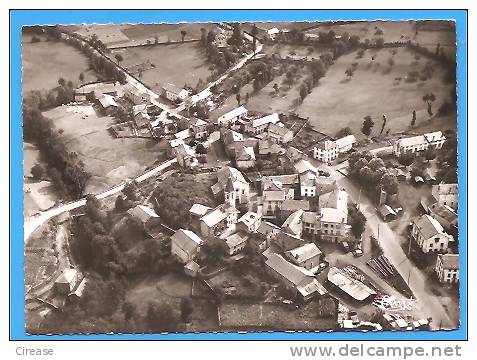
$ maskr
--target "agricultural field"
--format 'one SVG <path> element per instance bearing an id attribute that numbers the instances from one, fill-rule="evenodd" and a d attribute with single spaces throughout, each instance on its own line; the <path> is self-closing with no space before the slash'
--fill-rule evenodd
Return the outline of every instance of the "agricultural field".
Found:
<path id="1" fill-rule="evenodd" d="M 94 193 L 103 191 L 121 182 L 125 179 L 135 177 L 157 161 L 163 161 L 164 152 L 161 144 L 152 140 L 136 138 L 127 138 L 117 139 L 113 137 L 107 129 L 115 121 L 112 117 L 99 115 L 92 106 L 61 106 L 45 112 L 44 115 L 54 121 L 56 126 L 66 139 L 67 146 L 69 151 L 77 152 L 84 163 L 86 169 L 92 176 L 87 185 L 85 193 Z"/>
<path id="2" fill-rule="evenodd" d="M 433 93 L 437 99 L 432 104 L 434 115 L 442 103 L 450 100 L 450 94 L 455 84 L 445 82 L 447 70 L 441 65 L 434 61 L 418 55 L 406 48 L 394 49 L 366 50 L 362 58 L 358 58 L 357 52 L 341 56 L 329 69 L 326 74 L 298 108 L 297 113 L 303 117 L 310 117 L 311 125 L 317 130 L 333 136 L 340 128 L 349 126 L 355 134 L 361 135 L 362 118 L 369 115 L 375 120 L 372 136 L 378 135 L 381 127 L 383 113 L 388 120 L 386 127 L 393 133 L 409 130 L 412 117 L 412 110 L 416 110 L 417 114 L 416 126 L 429 120 L 426 103 L 421 99 L 428 93 Z M 356 69 L 351 77 L 346 76 L 345 71 L 354 64 Z M 450 127 L 456 127 L 455 117 L 450 116 L 447 121 Z M 417 75 L 414 80 L 409 75 L 411 71 L 416 71 Z M 398 51 L 393 55 L 392 50 Z"/>
<path id="3" fill-rule="evenodd" d="M 113 51 L 112 57 L 120 53 L 124 60 L 121 65 L 130 69 L 138 68 L 141 64 L 145 64 L 146 70 L 139 72 L 132 72 L 142 81 L 154 91 L 160 93 L 162 86 L 168 83 L 181 87 L 185 84 L 195 87 L 201 78 L 204 82 L 211 74 L 207 60 L 203 50 L 199 48 L 198 43 L 186 43 L 182 44 L 162 45 L 131 48 Z"/>
<path id="4" fill-rule="evenodd" d="M 22 34 L 22 89 L 23 93 L 33 90 L 51 89 L 58 86 L 58 79 L 62 77 L 68 81 L 72 81 L 75 85 L 79 83 L 78 77 L 81 72 L 85 75 L 85 82 L 96 80 L 96 75 L 90 68 L 88 60 L 80 51 L 71 46 L 59 41 L 46 41 L 46 37 L 40 37 L 41 41 L 32 43 L 30 34 Z"/>
<path id="5" fill-rule="evenodd" d="M 442 26 L 437 22 L 433 22 L 439 25 L 437 29 L 432 28 L 432 25 L 427 25 L 421 22 L 417 25 L 412 21 L 408 22 L 390 21 L 377 21 L 375 22 L 324 23 L 314 26 L 313 29 L 307 30 L 306 33 L 315 34 L 322 32 L 334 31 L 338 35 L 342 35 L 346 33 L 359 36 L 363 43 L 367 39 L 371 41 L 378 37 L 382 37 L 385 42 L 405 42 L 410 40 L 414 43 L 418 43 L 423 46 L 431 50 L 434 50 L 438 42 L 447 54 L 455 56 L 455 33 L 447 22 L 442 22 Z"/>
<path id="6" fill-rule="evenodd" d="M 263 49 L 263 53 L 264 53 L 270 56 L 274 54 L 282 58 L 287 58 L 285 57 L 290 56 L 308 57 L 309 59 L 318 58 L 322 54 L 328 52 L 329 47 L 319 44 L 312 44 L 300 45 L 292 44 L 274 43 L 272 44 L 266 44 Z"/>
<path id="7" fill-rule="evenodd" d="M 66 27 L 70 30 L 88 38 L 94 34 L 107 46 L 112 48 L 116 47 L 133 46 L 147 43 L 147 41 L 154 43 L 157 37 L 158 42 L 181 41 L 182 39 L 181 30 L 186 32 L 185 40 L 200 39 L 201 35 L 200 28 L 205 28 L 207 31 L 216 28 L 215 24 L 209 23 L 183 23 L 179 24 L 138 24 L 132 25 L 128 24 L 114 25 L 95 25 L 83 26 L 79 28 L 72 26 Z"/>

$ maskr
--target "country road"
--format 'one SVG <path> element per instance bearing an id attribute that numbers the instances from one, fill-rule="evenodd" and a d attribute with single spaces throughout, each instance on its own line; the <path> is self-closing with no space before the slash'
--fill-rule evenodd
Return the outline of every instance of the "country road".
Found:
<path id="1" fill-rule="evenodd" d="M 387 257 L 405 281 L 409 281 L 409 286 L 417 300 L 417 310 L 423 318 L 432 317 L 433 320 L 431 325 L 435 330 L 441 327 L 444 329 L 451 329 L 459 326 L 451 320 L 451 319 L 437 297 L 429 290 L 427 284 L 427 275 L 415 266 L 408 258 L 401 246 L 400 235 L 393 232 L 385 221 L 384 222 L 378 214 L 374 204 L 363 192 L 359 195 L 360 191 L 359 187 L 352 181 L 340 173 L 333 167 L 328 167 L 331 176 L 336 179 L 339 185 L 345 189 L 353 200 L 360 203 L 360 209 L 367 220 L 367 225 L 372 232 L 373 236 L 377 238 L 385 256 Z"/>
<path id="2" fill-rule="evenodd" d="M 86 199 L 85 198 L 56 207 L 40 213 L 36 216 L 31 218 L 24 223 L 24 239 L 25 243 L 31 234 L 46 221 L 60 214 L 80 207 L 85 205 Z M 151 103 L 165 111 L 173 114 L 180 118 L 185 118 L 178 113 L 186 107 L 184 102 L 176 108 L 172 108 L 158 101 L 159 95 L 145 86 L 144 84 L 136 79 L 105 54 L 95 49 L 94 52 L 109 61 L 121 70 L 125 74 L 127 82 L 131 84 L 138 89 L 148 94 L 151 99 Z M 222 82 L 229 76 L 230 72 L 237 70 L 244 66 L 248 60 L 249 60 L 262 50 L 263 45 L 257 41 L 255 52 L 248 54 L 216 80 L 208 84 L 206 88 L 199 93 L 209 91 L 211 87 Z M 176 159 L 172 159 L 145 173 L 136 178 L 136 181 L 141 182 L 153 176 L 164 169 L 178 161 Z M 125 184 L 124 182 L 104 192 L 96 195 L 100 199 L 116 194 L 123 190 Z M 251 36 L 244 33 L 244 36 L 247 40 L 252 41 Z M 85 39 L 80 41 L 86 43 Z"/>
<path id="3" fill-rule="evenodd" d="M 85 205 L 87 200 L 83 197 L 82 199 L 65 204 L 59 206 L 40 213 L 39 215 L 30 218 L 24 225 L 24 241 L 26 242 L 29 237 L 37 228 L 50 219 L 61 214 L 75 209 Z M 165 162 L 154 168 L 135 178 L 136 181 L 140 183 L 156 175 L 178 161 L 174 158 Z M 95 195 L 99 199 L 103 199 L 120 192 L 124 189 L 126 182 L 122 182 L 121 184 L 117 185 L 106 191 Z"/>

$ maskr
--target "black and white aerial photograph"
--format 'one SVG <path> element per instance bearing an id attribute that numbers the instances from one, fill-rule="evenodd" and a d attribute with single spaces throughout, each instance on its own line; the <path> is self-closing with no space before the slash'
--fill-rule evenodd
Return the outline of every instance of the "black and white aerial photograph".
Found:
<path id="1" fill-rule="evenodd" d="M 31 25 L 22 27 L 21 43 L 23 137 L 24 269 L 25 327 L 26 334 L 134 334 L 285 331 L 334 332 L 451 330 L 460 328 L 457 145 L 456 38 L 455 22 L 449 20 L 365 21 L 160 23 Z"/>

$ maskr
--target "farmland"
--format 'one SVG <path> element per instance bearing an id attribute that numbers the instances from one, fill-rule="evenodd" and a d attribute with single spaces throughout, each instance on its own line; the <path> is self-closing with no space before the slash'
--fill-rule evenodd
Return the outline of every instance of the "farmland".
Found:
<path id="1" fill-rule="evenodd" d="M 70 80 L 74 83 L 78 83 L 78 78 L 80 73 L 84 73 L 86 82 L 95 80 L 96 76 L 89 68 L 88 59 L 78 50 L 73 47 L 68 45 L 63 42 L 49 41 L 42 37 L 40 42 L 32 43 L 30 34 L 22 34 L 22 87 L 23 93 L 33 90 L 52 89 L 58 85 L 58 79 L 62 77 L 68 81 Z"/>
<path id="2" fill-rule="evenodd" d="M 369 115 L 375 120 L 376 124 L 373 135 L 380 131 L 382 114 L 386 115 L 388 121 L 387 125 L 391 133 L 403 131 L 409 128 L 414 108 L 417 112 L 417 125 L 429 119 L 426 109 L 426 104 L 421 98 L 426 94 L 432 92 L 437 97 L 433 105 L 434 114 L 444 101 L 449 100 L 451 91 L 454 85 L 443 80 L 446 71 L 442 66 L 431 60 L 417 56 L 411 51 L 405 48 L 399 48 L 393 57 L 390 49 L 372 50 L 366 50 L 362 58 L 358 59 L 355 52 L 341 57 L 330 67 L 318 86 L 314 88 L 311 94 L 306 97 L 302 105 L 298 107 L 297 112 L 301 117 L 310 117 L 311 124 L 318 130 L 332 135 L 345 126 L 350 126 L 355 133 L 359 135 L 363 117 Z M 424 72 L 426 68 L 432 68 L 432 74 L 425 81 L 419 78 L 415 81 L 405 80 L 410 71 Z M 357 67 L 352 77 L 347 78 L 345 71 L 355 62 Z M 455 126 L 455 121 L 451 121 L 451 126 Z"/>
<path id="3" fill-rule="evenodd" d="M 127 68 L 134 68 L 141 64 L 150 62 L 150 66 L 140 74 L 136 72 L 135 75 L 155 92 L 160 93 L 161 87 L 169 82 L 181 88 L 186 83 L 194 87 L 201 78 L 204 82 L 211 73 L 204 52 L 199 48 L 197 43 L 185 43 L 183 44 L 161 45 L 131 48 L 120 50 L 113 50 L 113 56 L 120 53 L 124 60 L 121 65 Z"/>
<path id="4" fill-rule="evenodd" d="M 163 153 L 160 143 L 151 140 L 134 138 L 117 139 L 109 134 L 107 127 L 115 122 L 112 117 L 98 115 L 91 106 L 61 106 L 45 112 L 44 115 L 54 121 L 57 128 L 62 132 L 61 136 L 65 137 L 68 150 L 79 154 L 80 159 L 85 163 L 85 168 L 92 176 L 87 185 L 86 193 L 103 191 L 127 178 L 131 178 L 141 173 L 145 168 L 162 159 Z"/>

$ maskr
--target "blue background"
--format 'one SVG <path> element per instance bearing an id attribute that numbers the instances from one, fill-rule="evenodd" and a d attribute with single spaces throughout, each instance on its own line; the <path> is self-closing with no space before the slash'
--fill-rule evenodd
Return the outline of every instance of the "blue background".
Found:
<path id="1" fill-rule="evenodd" d="M 329 340 L 467 340 L 467 164 L 467 12 L 462 10 L 272 10 L 11 10 L 10 15 L 10 340 L 17 340 Z M 459 229 L 461 269 L 460 274 L 460 319 L 461 326 L 459 330 L 432 332 L 404 332 L 354 333 L 272 332 L 237 334 L 239 333 L 202 333 L 155 335 L 45 335 L 33 336 L 25 334 L 23 266 L 24 249 L 23 230 L 23 191 L 21 91 L 21 26 L 26 25 L 97 23 L 156 23 L 242 21 L 358 20 L 380 20 L 451 19 L 456 21 L 457 41 L 458 148 L 459 188 Z"/>

